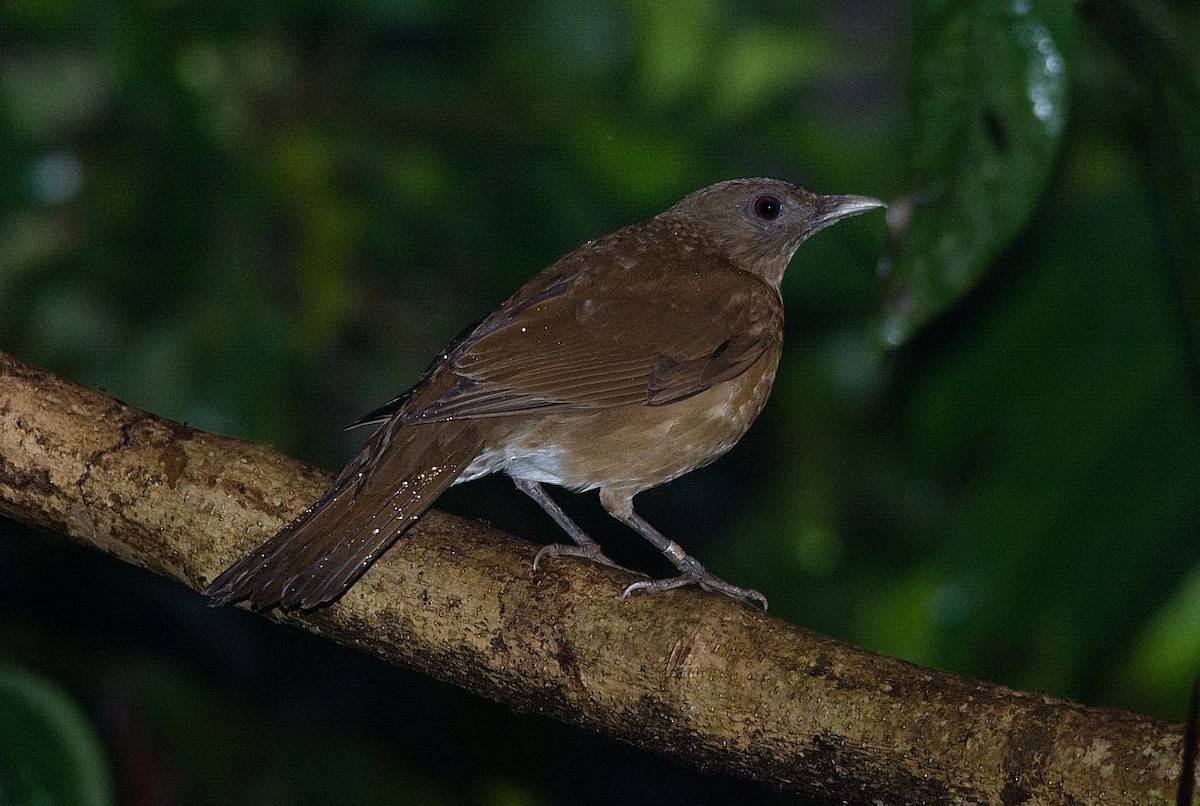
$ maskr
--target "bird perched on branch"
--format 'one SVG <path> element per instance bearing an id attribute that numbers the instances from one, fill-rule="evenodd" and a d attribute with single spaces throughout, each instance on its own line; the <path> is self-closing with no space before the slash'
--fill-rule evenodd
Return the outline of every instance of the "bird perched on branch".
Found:
<path id="1" fill-rule="evenodd" d="M 674 578 L 634 581 L 622 593 L 663 591 L 690 584 L 767 606 L 761 593 L 720 580 L 634 511 L 633 496 L 718 459 L 744 435 L 768 398 L 780 356 L 783 324 L 780 284 L 789 260 L 807 238 L 844 218 L 885 205 L 861 196 L 817 195 L 787 182 L 762 178 L 726 181 L 696 191 L 663 213 L 590 242 L 555 262 L 442 352 L 413 388 L 358 421 L 380 426 L 320 499 L 280 532 L 218 576 L 206 590 L 214 606 L 248 598 L 251 607 L 313 608 L 336 599 L 452 485 L 496 472 L 506 473 L 556 521 L 573 542 L 545 546 L 532 565 L 551 557 L 577 557 L 618 567 L 542 488 L 547 482 L 577 491 L 598 489 L 603 509 L 658 548 L 680 571 Z"/>

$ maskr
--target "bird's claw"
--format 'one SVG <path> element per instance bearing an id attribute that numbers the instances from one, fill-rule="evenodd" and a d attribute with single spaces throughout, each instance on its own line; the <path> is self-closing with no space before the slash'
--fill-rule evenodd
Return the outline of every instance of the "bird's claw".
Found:
<path id="1" fill-rule="evenodd" d="M 595 545 L 586 546 L 566 544 L 549 544 L 541 548 L 537 553 L 533 561 L 533 571 L 537 571 L 539 564 L 544 558 L 575 557 L 584 559 L 620 570 L 637 576 L 646 577 L 643 573 L 622 566 L 609 558 Z"/>
<path id="2" fill-rule="evenodd" d="M 675 577 L 655 580 L 647 580 L 635 582 L 626 587 L 619 597 L 623 600 L 636 591 L 645 591 L 649 593 L 655 593 L 695 584 L 705 591 L 721 593 L 732 598 L 741 600 L 748 603 L 756 603 L 761 605 L 764 612 L 768 609 L 767 598 L 757 591 L 733 585 L 701 568 L 697 571 L 686 572 Z"/>
<path id="3" fill-rule="evenodd" d="M 656 593 L 696 584 L 703 590 L 725 594 L 731 598 L 761 605 L 765 613 L 768 607 L 767 598 L 755 590 L 736 586 L 721 579 L 690 558 L 686 570 L 678 576 L 662 579 L 650 579 L 646 574 L 621 566 L 606 556 L 596 544 L 577 545 L 556 543 L 543 546 L 537 553 L 533 561 L 533 571 L 537 571 L 539 564 L 544 558 L 577 557 L 608 566 L 644 578 L 627 586 L 619 596 L 623 601 L 636 591 Z"/>

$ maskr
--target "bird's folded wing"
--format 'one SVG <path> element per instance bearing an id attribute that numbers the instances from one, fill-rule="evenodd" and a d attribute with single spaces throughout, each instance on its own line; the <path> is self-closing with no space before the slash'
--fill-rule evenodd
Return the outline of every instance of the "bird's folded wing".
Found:
<path id="1" fill-rule="evenodd" d="M 400 414 L 405 423 L 518 414 L 563 407 L 582 409 L 629 405 L 660 405 L 681 400 L 745 373 L 775 342 L 781 330 L 782 311 L 777 292 L 758 277 L 729 267 L 692 272 L 675 272 L 678 278 L 661 278 L 649 283 L 629 283 L 639 267 L 634 265 L 625 272 L 601 272 L 572 283 L 560 282 L 537 296 L 535 303 L 501 308 L 457 344 L 449 360 L 406 400 Z"/>

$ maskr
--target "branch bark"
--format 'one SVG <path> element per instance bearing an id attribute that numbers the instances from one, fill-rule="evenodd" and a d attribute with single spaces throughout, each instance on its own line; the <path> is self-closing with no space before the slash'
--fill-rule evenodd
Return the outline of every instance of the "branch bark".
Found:
<path id="1" fill-rule="evenodd" d="M 613 569 L 572 561 L 549 562 L 535 575 L 530 570 L 536 546 L 499 531 L 432 511 L 334 606 L 305 615 L 267 615 L 506 703 L 596 730 L 704 770 L 746 777 L 783 789 L 849 803 L 1172 804 L 1182 742 L 1182 727 L 1138 715 L 1029 695 L 919 667 L 801 630 L 720 596 L 689 590 L 619 601 L 616 594 L 629 581 Z M 37 525 L 200 589 L 232 561 L 270 535 L 322 492 L 330 477 L 265 447 L 195 430 L 143 411 L 0 354 L 0 514 Z"/>

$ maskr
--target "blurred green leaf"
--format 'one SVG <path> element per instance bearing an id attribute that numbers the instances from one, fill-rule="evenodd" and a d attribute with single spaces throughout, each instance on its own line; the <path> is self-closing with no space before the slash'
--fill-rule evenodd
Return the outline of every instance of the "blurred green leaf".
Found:
<path id="1" fill-rule="evenodd" d="M 694 93 L 708 66 L 708 54 L 712 52 L 719 33 L 719 5 L 711 0 L 682 0 L 672 3 L 663 3 L 656 0 L 640 0 L 630 6 L 637 23 L 635 28 L 641 41 L 639 78 L 645 99 L 653 105 L 672 104 Z"/>
<path id="2" fill-rule="evenodd" d="M 620 194 L 631 204 L 645 198 L 663 194 L 665 188 L 680 184 L 688 172 L 689 154 L 678 140 L 631 126 L 611 127 L 600 124 L 580 129 L 575 133 L 580 157 L 597 177 L 612 177 L 620 179 L 612 183 L 612 190 Z"/>
<path id="3" fill-rule="evenodd" d="M 75 127 L 97 119 L 111 100 L 113 85 L 111 70 L 92 52 L 73 48 L 20 53 L 9 58 L 6 70 L 0 71 L 0 94 L 9 117 L 9 123 L 17 132 L 30 137 L 48 137 L 65 128 Z"/>
<path id="4" fill-rule="evenodd" d="M 1135 707 L 1163 712 L 1177 707 L 1192 679 L 1200 670 L 1200 570 L 1193 570 L 1173 593 L 1169 600 L 1137 638 L 1126 664 L 1111 675 L 1122 691 L 1127 692 L 1123 698 Z"/>
<path id="5" fill-rule="evenodd" d="M 1065 190 L 1056 190 L 1046 205 L 1046 227 L 1040 230 L 1024 275 L 1006 285 L 1003 300 L 975 323 L 971 333 L 939 360 L 911 400 L 912 450 L 941 471 L 948 487 L 957 487 L 956 508 L 938 563 L 963 595 L 959 621 L 945 625 L 942 664 L 971 673 L 985 670 L 1009 685 L 1063 692 L 1073 675 L 1095 678 L 1114 649 L 1115 626 L 1168 595 L 1164 587 L 1183 571 L 1171 551 L 1195 534 L 1196 490 L 1200 489 L 1200 426 L 1189 390 L 1186 353 L 1174 327 L 1166 274 L 1143 270 L 1134 257 L 1151 249 L 1155 234 L 1146 187 L 1131 174 L 1107 196 L 1082 200 Z M 1105 227 L 1121 211 L 1126 227 Z"/>
<path id="6" fill-rule="evenodd" d="M 769 100 L 786 90 L 814 77 L 829 57 L 829 51 L 822 38 L 814 34 L 804 34 L 793 31 L 782 32 L 763 28 L 751 28 L 729 35 L 722 44 L 723 53 L 713 74 L 715 110 L 718 116 L 736 118 L 758 109 Z"/>
<path id="7" fill-rule="evenodd" d="M 1189 346 L 1192 375 L 1200 394 L 1200 65 L 1193 42 L 1195 38 L 1171 26 L 1168 19 L 1150 4 L 1131 2 L 1088 3 L 1083 8 L 1084 19 L 1102 38 L 1109 51 L 1126 72 L 1123 77 L 1130 87 L 1120 100 L 1137 110 L 1146 145 L 1145 158 L 1156 174 L 1155 190 L 1164 221 L 1164 257 L 1173 275 L 1173 289 L 1180 328 Z"/>
<path id="8" fill-rule="evenodd" d="M 1028 219 L 1043 190 L 1056 156 L 1066 118 L 1072 22 L 1069 4 L 1051 0 L 990 0 L 975 3 L 923 0 L 915 5 L 915 53 L 913 87 L 915 190 L 893 206 L 889 220 L 898 241 L 889 272 L 889 298 L 879 335 L 889 347 L 904 343 L 923 324 L 949 309 L 976 285 L 990 263 Z"/>
<path id="9" fill-rule="evenodd" d="M 73 804 L 79 806 L 103 806 L 112 802 L 110 781 L 102 749 L 86 717 L 66 695 L 39 677 L 14 668 L 0 668 L 0 802 L 8 804 Z"/>

